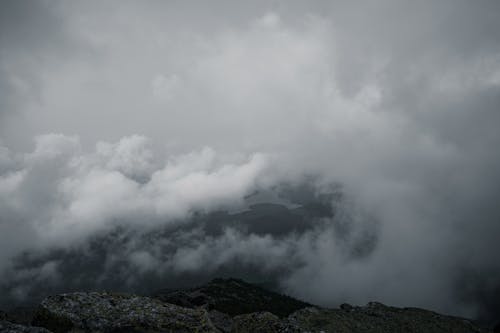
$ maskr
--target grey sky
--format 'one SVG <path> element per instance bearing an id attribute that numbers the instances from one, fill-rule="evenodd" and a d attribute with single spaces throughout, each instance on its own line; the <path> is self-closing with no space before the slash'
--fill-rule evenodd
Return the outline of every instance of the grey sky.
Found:
<path id="1" fill-rule="evenodd" d="M 146 230 L 174 225 L 197 210 L 240 209 L 249 193 L 284 183 L 300 183 L 305 175 L 314 175 L 318 193 L 329 184 L 341 184 L 350 202 L 342 204 L 345 220 L 326 223 L 326 231 L 320 228 L 286 240 L 269 235 L 235 234 L 230 231 L 195 245 L 196 225 L 190 229 L 188 246 L 177 259 L 196 273 L 200 253 L 214 260 L 213 267 L 223 266 L 226 257 L 279 268 L 291 250 L 297 261 L 288 275 L 279 275 L 278 283 L 291 293 L 324 304 L 335 304 L 339 299 L 361 302 L 373 299 L 407 305 L 418 305 L 474 317 L 495 309 L 496 305 L 478 294 L 499 295 L 500 266 L 493 254 L 497 252 L 500 229 L 500 130 L 500 3 L 496 1 L 382 1 L 306 1 L 199 2 L 181 1 L 2 1 L 0 14 L 0 273 L 16 277 L 10 261 L 24 251 L 49 251 L 55 242 L 63 249 L 120 225 Z M 364 259 L 346 260 L 342 248 L 353 249 L 352 240 L 339 241 L 339 224 L 355 224 L 352 239 L 367 237 L 367 244 L 376 237 L 376 245 Z M 154 246 L 145 246 L 132 262 L 156 262 Z M 44 273 L 57 271 L 58 264 L 49 261 Z M 230 244 L 227 256 L 218 244 Z"/>

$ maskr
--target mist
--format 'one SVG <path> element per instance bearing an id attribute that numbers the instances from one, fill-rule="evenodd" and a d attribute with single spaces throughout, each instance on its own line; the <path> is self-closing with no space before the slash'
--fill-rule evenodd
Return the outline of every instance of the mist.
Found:
<path id="1" fill-rule="evenodd" d="M 271 285 L 291 295 L 319 305 L 335 306 L 343 302 L 361 304 L 375 300 L 398 306 L 416 306 L 482 320 L 493 320 L 499 312 L 500 264 L 496 257 L 500 232 L 500 109 L 500 4 L 495 1 L 448 1 L 310 2 L 280 1 L 243 3 L 221 1 L 207 3 L 147 1 L 24 1 L 3 1 L 0 7 L 0 276 L 0 305 L 21 304 L 49 293 L 83 289 L 118 289 L 146 293 L 158 288 L 186 287 L 219 276 L 234 276 Z"/>

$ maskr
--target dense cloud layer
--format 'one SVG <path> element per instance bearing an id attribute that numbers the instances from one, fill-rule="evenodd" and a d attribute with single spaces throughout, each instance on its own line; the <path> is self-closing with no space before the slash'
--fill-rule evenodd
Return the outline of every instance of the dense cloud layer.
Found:
<path id="1" fill-rule="evenodd" d="M 376 3 L 314 2 L 189 3 L 183 2 L 3 1 L 0 10 L 0 268 L 4 303 L 30 296 L 39 283 L 61 290 L 81 287 L 104 288 L 119 284 L 139 291 L 143 280 L 159 287 L 178 286 L 181 275 L 186 283 L 225 274 L 269 281 L 297 296 L 329 306 L 344 301 L 359 303 L 374 299 L 400 305 L 424 306 L 461 315 L 492 318 L 499 306 L 500 266 L 495 256 L 500 228 L 500 130 L 500 4 L 496 1 L 382 1 Z M 281 208 L 251 208 L 253 201 L 279 203 Z M 76 274 L 76 267 L 86 267 L 85 273 Z"/>

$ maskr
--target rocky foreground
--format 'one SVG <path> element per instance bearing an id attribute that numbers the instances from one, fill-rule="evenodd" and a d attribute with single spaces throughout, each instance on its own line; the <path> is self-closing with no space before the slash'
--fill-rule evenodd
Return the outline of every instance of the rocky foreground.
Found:
<path id="1" fill-rule="evenodd" d="M 12 332 L 39 333 L 89 332 L 98 333 L 116 333 L 120 332 L 141 333 L 182 332 L 333 332 L 340 333 L 351 332 L 492 332 L 478 326 L 466 319 L 442 315 L 426 310 L 414 308 L 396 308 L 373 302 L 361 307 L 344 304 L 338 309 L 328 309 L 317 307 L 290 297 L 271 292 L 240 280 L 232 279 L 216 279 L 202 287 L 179 291 L 161 291 L 150 297 L 118 293 L 100 292 L 80 292 L 57 295 L 48 297 L 32 311 L 0 313 L 0 333 Z"/>

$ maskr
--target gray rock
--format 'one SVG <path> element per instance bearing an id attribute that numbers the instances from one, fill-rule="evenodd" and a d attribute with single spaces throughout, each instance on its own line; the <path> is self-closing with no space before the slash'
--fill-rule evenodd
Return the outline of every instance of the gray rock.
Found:
<path id="1" fill-rule="evenodd" d="M 268 333 L 280 332 L 299 333 L 369 333 L 394 333 L 398 332 L 413 333 L 474 333 L 491 332 L 466 319 L 442 315 L 431 311 L 415 308 L 396 308 L 372 301 L 365 306 L 355 306 L 343 303 L 338 309 L 328 309 L 311 306 L 303 307 L 307 304 L 289 297 L 269 292 L 240 280 L 230 279 L 226 280 L 216 279 L 206 286 L 178 292 L 168 292 L 156 296 L 161 299 L 114 293 L 83 292 L 57 295 L 46 298 L 37 309 L 33 319 L 32 325 L 45 327 L 54 333 L 141 333 L 196 332 L 245 333 L 255 332 Z M 17 325 L 9 319 L 12 314 L 16 314 L 18 320 L 26 321 L 30 316 L 30 311 L 17 310 L 11 313 L 0 313 L 0 333 L 14 332 L 41 333 L 50 332 L 39 328 Z M 188 307 L 167 303 L 168 299 Z"/>
<path id="2" fill-rule="evenodd" d="M 289 316 L 287 320 L 291 324 L 299 328 L 304 332 L 309 332 L 362 333 L 366 332 L 381 333 L 401 332 L 412 333 L 431 333 L 450 332 L 457 333 L 490 332 L 477 326 L 472 323 L 472 322 L 462 318 L 441 315 L 434 312 L 415 308 L 399 308 L 387 306 L 380 303 L 372 302 L 363 307 L 353 306 L 342 306 L 341 309 L 325 309 L 313 307 L 299 310 Z"/>
<path id="3" fill-rule="evenodd" d="M 251 333 L 255 332 L 266 333 L 285 332 L 296 333 L 301 332 L 301 330 L 292 324 L 288 323 L 286 320 L 282 320 L 275 315 L 269 312 L 256 312 L 237 316 L 233 318 L 233 324 L 231 329 L 231 333 Z"/>
<path id="4" fill-rule="evenodd" d="M 50 331 L 44 328 L 30 326 L 26 326 L 12 323 L 7 321 L 1 320 L 0 323 L 0 333 L 51 333 Z"/>
<path id="5" fill-rule="evenodd" d="M 166 303 L 151 298 L 117 293 L 78 292 L 47 297 L 40 305 L 37 310 L 33 321 L 35 325 L 45 327 L 57 333 L 70 332 L 93 332 L 97 333 L 110 332 L 146 332 L 150 333 L 163 332 L 218 332 L 210 320 L 207 312 L 203 309 L 189 309 Z"/>
<path id="6" fill-rule="evenodd" d="M 230 333 L 233 322 L 233 318 L 228 315 L 219 311 L 215 310 L 210 310 L 209 313 L 209 317 L 214 326 L 220 331 L 224 333 Z"/>

